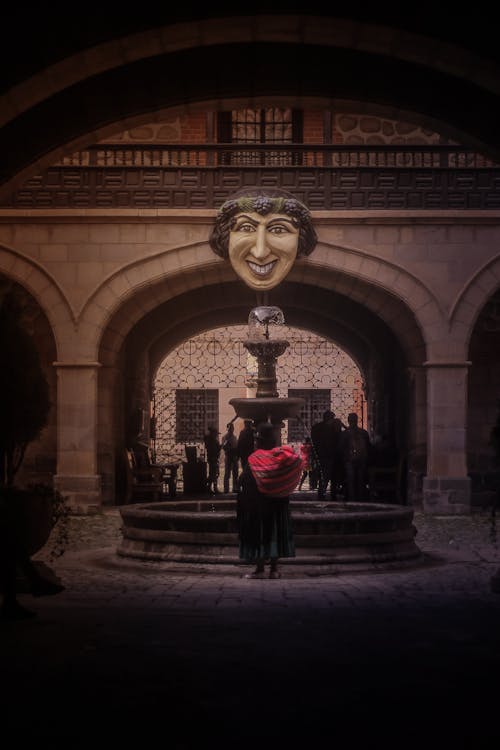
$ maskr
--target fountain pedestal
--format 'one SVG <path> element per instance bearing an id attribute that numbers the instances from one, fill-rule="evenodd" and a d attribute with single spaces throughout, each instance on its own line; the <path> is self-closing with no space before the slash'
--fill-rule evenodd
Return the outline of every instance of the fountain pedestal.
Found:
<path id="1" fill-rule="evenodd" d="M 276 373 L 277 359 L 288 349 L 289 343 L 286 339 L 271 339 L 269 333 L 269 323 L 280 324 L 284 323 L 284 316 L 280 309 L 275 307 L 262 307 L 252 310 L 249 316 L 249 322 L 252 327 L 252 335 L 242 344 L 256 360 L 258 365 L 256 398 L 234 398 L 229 401 L 238 416 L 243 419 L 251 419 L 256 424 L 260 422 L 270 422 L 278 426 L 283 426 L 283 421 L 289 418 L 298 417 L 305 402 L 300 398 L 279 398 Z M 259 336 L 258 328 L 259 324 L 263 326 L 263 332 Z"/>
<path id="2" fill-rule="evenodd" d="M 257 360 L 258 366 L 256 398 L 233 398 L 229 402 L 233 407 L 237 415 L 243 419 L 250 419 L 256 423 L 268 421 L 279 426 L 286 419 L 299 416 L 304 399 L 298 398 L 279 398 L 277 386 L 276 366 L 278 357 L 286 351 L 289 342 L 281 339 L 271 340 L 265 338 L 258 340 L 247 340 L 243 345 Z"/>

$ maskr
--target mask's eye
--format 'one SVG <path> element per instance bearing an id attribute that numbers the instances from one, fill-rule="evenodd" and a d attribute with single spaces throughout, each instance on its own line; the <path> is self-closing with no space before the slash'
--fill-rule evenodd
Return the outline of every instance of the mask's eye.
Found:
<path id="1" fill-rule="evenodd" d="M 281 234 L 288 233 L 289 229 L 285 226 L 281 225 L 273 225 L 267 230 L 271 233 L 276 234 Z"/>
<path id="2" fill-rule="evenodd" d="M 235 227 L 235 231 L 246 233 L 256 232 L 255 227 L 255 226 L 249 222 L 243 222 Z"/>

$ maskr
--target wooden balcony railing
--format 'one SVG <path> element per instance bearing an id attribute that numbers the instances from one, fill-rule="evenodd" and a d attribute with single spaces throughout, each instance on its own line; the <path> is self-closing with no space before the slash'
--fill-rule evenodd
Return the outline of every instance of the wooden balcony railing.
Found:
<path id="1" fill-rule="evenodd" d="M 302 200 L 313 210 L 386 209 L 500 209 L 500 166 L 472 150 L 455 146 L 424 145 L 410 146 L 405 144 L 372 146 L 289 144 L 285 145 L 265 144 L 155 144 L 101 144 L 67 157 L 42 174 L 30 179 L 3 205 L 27 208 L 115 207 L 188 208 L 216 208 L 240 187 L 259 185 L 284 188 Z"/>
<path id="2" fill-rule="evenodd" d="M 493 163 L 471 149 L 434 145 L 372 145 L 366 146 L 310 144 L 277 145 L 276 144 L 215 144 L 211 145 L 189 144 L 152 145 L 148 144 L 114 144 L 93 146 L 88 149 L 64 158 L 60 165 L 69 166 L 119 167 L 127 166 L 136 167 L 156 166 L 165 168 L 235 166 L 243 168 L 262 166 L 271 168 L 292 166 L 350 168 L 471 168 L 475 169 L 493 167 Z"/>

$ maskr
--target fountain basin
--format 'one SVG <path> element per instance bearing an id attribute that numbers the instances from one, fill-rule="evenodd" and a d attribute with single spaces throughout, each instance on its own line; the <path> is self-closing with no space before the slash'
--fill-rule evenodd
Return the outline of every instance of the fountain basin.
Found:
<path id="1" fill-rule="evenodd" d="M 305 402 L 302 398 L 285 397 L 281 398 L 269 397 L 258 397 L 254 398 L 234 398 L 229 400 L 229 404 L 232 405 L 236 413 L 240 418 L 253 420 L 256 423 L 270 421 L 274 423 L 278 423 L 286 419 L 299 416 L 301 409 Z"/>
<path id="2" fill-rule="evenodd" d="M 291 498 L 290 504 L 296 550 L 296 558 L 283 558 L 279 564 L 290 566 L 303 566 L 327 570 L 333 567 L 394 565 L 418 560 L 422 554 L 415 542 L 416 530 L 413 524 L 413 508 L 386 504 L 323 502 Z M 122 534 L 123 538 L 117 550 L 118 555 L 137 559 L 194 563 L 241 564 L 238 555 L 238 534 L 235 499 L 210 500 L 196 499 L 122 506 L 120 510 L 123 522 Z"/>

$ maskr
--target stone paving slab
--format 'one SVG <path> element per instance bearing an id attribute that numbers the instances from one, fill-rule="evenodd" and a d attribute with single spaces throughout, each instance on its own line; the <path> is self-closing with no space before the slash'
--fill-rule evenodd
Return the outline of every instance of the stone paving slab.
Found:
<path id="1" fill-rule="evenodd" d="M 115 510 L 93 517 L 71 519 L 70 545 L 64 556 L 50 563 L 67 588 L 61 595 L 34 600 L 22 594 L 21 601 L 39 612 L 35 620 L 0 624 L 0 647 L 3 688 L 10 688 L 11 701 L 4 716 L 4 731 L 22 729 L 23 739 L 52 747 L 85 748 L 108 742 L 112 747 L 153 744 L 176 750 L 207 748 L 335 747 L 432 748 L 499 748 L 497 683 L 500 663 L 500 595 L 491 592 L 489 581 L 498 566 L 498 549 L 488 516 L 431 520 L 416 515 L 417 539 L 426 559 L 420 564 L 398 570 L 348 571 L 329 576 L 296 575 L 275 580 L 245 580 L 240 566 L 222 566 L 223 570 L 188 570 L 172 564 L 119 559 L 115 553 L 120 523 Z M 50 544 L 36 558 L 48 561 Z"/>

